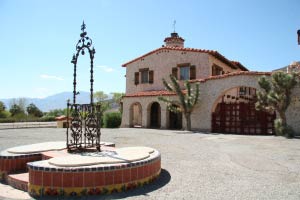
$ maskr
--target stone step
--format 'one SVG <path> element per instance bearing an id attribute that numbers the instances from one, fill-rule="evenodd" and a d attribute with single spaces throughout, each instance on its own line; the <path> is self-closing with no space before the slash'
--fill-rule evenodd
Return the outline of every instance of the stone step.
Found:
<path id="1" fill-rule="evenodd" d="M 28 190 L 29 177 L 29 173 L 21 173 L 19 174 L 12 174 L 8 175 L 7 180 L 8 184 L 13 187 L 20 190 L 27 192 Z"/>

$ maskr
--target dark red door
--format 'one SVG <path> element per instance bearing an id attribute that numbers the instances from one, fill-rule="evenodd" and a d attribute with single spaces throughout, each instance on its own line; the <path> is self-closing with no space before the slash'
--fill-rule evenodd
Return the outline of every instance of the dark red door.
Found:
<path id="1" fill-rule="evenodd" d="M 256 111 L 254 103 L 245 103 L 241 102 L 237 103 L 228 103 L 222 102 L 218 104 L 214 113 L 212 113 L 212 132 L 226 133 L 239 134 L 260 134 L 264 135 L 269 134 L 274 134 L 274 121 L 276 117 L 276 113 L 270 114 L 264 111 Z"/>

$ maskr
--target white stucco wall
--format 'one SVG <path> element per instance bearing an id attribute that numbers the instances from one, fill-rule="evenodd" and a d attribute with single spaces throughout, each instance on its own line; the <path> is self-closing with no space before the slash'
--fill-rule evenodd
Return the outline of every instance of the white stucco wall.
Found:
<path id="1" fill-rule="evenodd" d="M 233 88 L 240 87 L 240 86 L 247 87 L 255 88 L 259 89 L 258 80 L 262 75 L 238 75 L 234 76 L 229 76 L 224 78 L 209 80 L 200 83 L 200 100 L 192 114 L 192 129 L 207 132 L 211 132 L 211 115 L 214 110 L 215 105 L 219 97 L 221 96 L 227 91 Z M 142 111 L 143 115 L 142 126 L 145 127 L 149 127 L 149 113 L 150 113 L 148 109 L 152 102 L 158 102 L 161 107 L 161 128 L 168 128 L 169 125 L 168 120 L 168 111 L 164 102 L 159 102 L 156 96 L 154 97 L 132 97 L 124 98 L 123 101 L 124 108 L 122 122 L 122 127 L 129 127 L 130 125 L 129 112 L 131 111 L 128 109 L 134 102 L 140 102 L 142 106 Z M 299 135 L 300 133 L 300 89 L 298 86 L 293 92 L 293 97 L 292 103 L 287 112 L 287 118 L 288 122 Z M 176 99 L 176 96 L 172 96 L 171 98 Z M 185 126 L 185 121 L 183 121 L 182 125 Z"/>
<path id="2" fill-rule="evenodd" d="M 168 122 L 166 118 L 167 112 L 168 112 L 166 104 L 162 102 L 158 101 L 158 97 L 156 96 L 152 96 L 150 97 L 128 97 L 123 98 L 123 107 L 122 120 L 121 127 L 131 127 L 132 123 L 130 118 L 131 112 L 130 108 L 134 103 L 138 102 L 141 104 L 142 110 L 142 127 L 149 127 L 150 125 L 150 108 L 152 104 L 152 103 L 157 102 L 160 104 L 161 112 L 161 128 L 165 128 L 164 129 L 168 128 Z"/>
<path id="3" fill-rule="evenodd" d="M 235 76 L 229 76 L 224 78 L 209 80 L 200 84 L 200 98 L 199 104 L 194 111 L 192 115 L 192 127 L 198 130 L 210 132 L 211 130 L 211 114 L 216 103 L 219 97 L 221 96 L 227 91 L 233 88 L 239 87 L 241 86 L 246 87 L 259 88 L 257 81 L 261 75 L 237 75 Z"/>
<path id="4" fill-rule="evenodd" d="M 293 89 L 292 96 L 292 100 L 290 105 L 286 113 L 287 119 L 287 123 L 293 128 L 297 135 L 300 135 L 300 89 L 299 84 L 297 87 Z"/>
<path id="5" fill-rule="evenodd" d="M 177 66 L 179 64 L 185 63 L 189 63 L 196 66 L 196 78 L 204 78 L 209 76 L 210 74 L 208 54 L 204 53 L 169 50 L 162 50 L 158 52 L 150 55 L 144 58 L 129 64 L 126 67 L 126 94 L 131 94 L 139 91 L 160 90 L 164 90 L 164 87 L 162 83 L 162 78 L 169 79 L 170 74 L 172 73 L 172 68 Z M 147 83 L 145 84 L 140 83 L 137 85 L 135 85 L 134 78 L 134 73 L 140 71 L 138 70 L 143 68 L 147 68 L 154 71 L 154 83 L 152 84 Z"/>
<path id="6" fill-rule="evenodd" d="M 210 75 L 212 75 L 212 68 L 213 64 L 215 64 L 223 68 L 223 70 L 225 73 L 230 72 L 242 71 L 239 69 L 233 69 L 223 62 L 222 62 L 218 59 L 210 55 L 209 56 L 209 61 L 210 71 Z"/>

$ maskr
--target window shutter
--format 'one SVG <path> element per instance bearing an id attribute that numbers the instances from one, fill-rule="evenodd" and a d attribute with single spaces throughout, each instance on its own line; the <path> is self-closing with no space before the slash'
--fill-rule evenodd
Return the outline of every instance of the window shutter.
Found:
<path id="1" fill-rule="evenodd" d="M 196 67 L 194 66 L 190 66 L 190 80 L 196 79 Z"/>
<path id="2" fill-rule="evenodd" d="M 134 79 L 135 81 L 135 85 L 139 84 L 139 72 L 135 72 L 134 76 L 135 78 Z"/>
<path id="3" fill-rule="evenodd" d="M 212 76 L 216 75 L 216 70 L 214 64 L 212 67 Z"/>
<path id="4" fill-rule="evenodd" d="M 149 83 L 152 84 L 153 84 L 154 80 L 154 72 L 155 71 L 151 70 L 149 72 Z"/>
<path id="5" fill-rule="evenodd" d="M 178 78 L 178 68 L 177 67 L 173 67 L 172 70 L 172 74 L 177 80 Z"/>

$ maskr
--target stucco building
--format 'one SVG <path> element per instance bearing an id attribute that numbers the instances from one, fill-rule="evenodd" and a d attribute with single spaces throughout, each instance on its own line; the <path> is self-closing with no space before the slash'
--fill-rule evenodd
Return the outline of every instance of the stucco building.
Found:
<path id="1" fill-rule="evenodd" d="M 157 100 L 160 95 L 167 96 L 171 98 L 177 98 L 175 94 L 166 91 L 162 82 L 163 78 L 169 81 L 169 75 L 172 74 L 178 79 L 183 89 L 183 82 L 187 80 L 194 84 L 198 82 L 200 85 L 200 100 L 192 114 L 192 129 L 211 132 L 221 132 L 253 134 L 251 133 L 261 134 L 272 133 L 273 121 L 276 115 L 254 110 L 254 106 L 256 94 L 258 87 L 257 79 L 263 75 L 270 76 L 270 72 L 250 72 L 247 68 L 237 61 L 231 61 L 216 51 L 184 47 L 184 39 L 174 32 L 170 37 L 165 38 L 163 46 L 136 58 L 122 65 L 126 70 L 126 94 L 122 101 L 123 105 L 122 127 L 142 127 L 149 128 L 182 129 L 185 125 L 185 121 L 181 114 L 176 114 L 169 111 L 165 103 Z"/>

